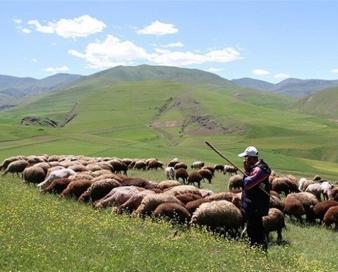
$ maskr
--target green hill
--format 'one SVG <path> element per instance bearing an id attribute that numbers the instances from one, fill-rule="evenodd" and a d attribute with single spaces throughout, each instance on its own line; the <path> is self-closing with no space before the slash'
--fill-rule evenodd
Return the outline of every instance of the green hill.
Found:
<path id="1" fill-rule="evenodd" d="M 338 122 L 338 88 L 336 87 L 334 88 L 326 89 L 316 93 L 303 99 L 299 100 L 296 106 L 300 111 L 305 113 L 323 116 L 329 117 L 334 119 Z"/>
<path id="2" fill-rule="evenodd" d="M 136 157 L 154 156 L 166 160 L 176 156 L 189 161 L 201 159 L 211 163 L 220 161 L 216 155 L 206 148 L 203 141 L 208 140 L 214 143 L 233 160 L 237 163 L 241 163 L 237 155 L 246 145 L 256 145 L 267 160 L 271 163 L 273 168 L 298 174 L 312 176 L 315 172 L 333 177 L 337 175 L 338 149 L 338 127 L 336 123 L 323 119 L 287 110 L 294 100 L 280 95 L 237 87 L 230 82 L 210 73 L 197 70 L 180 68 L 142 65 L 135 67 L 118 67 L 101 72 L 85 78 L 63 89 L 2 113 L 0 129 L 0 158 L 16 154 L 49 153 L 85 154 L 99 156 L 110 155 Z M 67 125 L 57 128 L 20 125 L 21 119 L 28 116 L 35 116 L 54 120 Z"/>

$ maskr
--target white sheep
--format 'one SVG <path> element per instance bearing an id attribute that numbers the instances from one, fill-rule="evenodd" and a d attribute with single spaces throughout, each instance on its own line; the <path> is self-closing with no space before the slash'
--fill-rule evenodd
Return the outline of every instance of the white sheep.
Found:
<path id="1" fill-rule="evenodd" d="M 37 185 L 37 187 L 41 190 L 45 188 L 50 185 L 52 181 L 58 178 L 66 178 L 72 175 L 75 175 L 76 173 L 75 171 L 71 169 L 63 168 L 64 169 L 60 169 L 52 171 L 46 178 L 45 180 Z"/>
<path id="2" fill-rule="evenodd" d="M 223 199 L 218 201 L 214 201 L 201 204 L 196 210 L 193 214 L 191 219 L 190 224 L 195 225 L 206 226 L 209 230 L 214 231 L 225 231 L 234 230 L 238 233 L 239 228 L 243 226 L 243 217 L 239 209 L 232 203 Z"/>
<path id="3" fill-rule="evenodd" d="M 165 170 L 165 172 L 167 179 L 171 180 L 175 180 L 176 179 L 175 175 L 175 171 L 174 167 L 166 167 Z"/>
<path id="4" fill-rule="evenodd" d="M 200 161 L 196 161 L 192 163 L 191 168 L 194 169 L 200 169 L 204 166 L 204 162 Z"/>

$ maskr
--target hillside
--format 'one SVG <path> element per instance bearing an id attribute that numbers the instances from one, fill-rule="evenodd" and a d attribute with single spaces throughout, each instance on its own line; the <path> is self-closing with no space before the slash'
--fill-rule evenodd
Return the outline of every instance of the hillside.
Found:
<path id="1" fill-rule="evenodd" d="M 239 86 L 244 87 L 260 90 L 270 91 L 272 92 L 297 98 L 302 98 L 328 88 L 338 86 L 338 80 L 332 80 L 310 79 L 305 79 L 307 80 L 293 78 L 289 78 L 275 84 L 260 80 L 248 78 L 243 78 L 239 79 L 235 79 L 231 81 Z"/>
<path id="2" fill-rule="evenodd" d="M 135 67 L 119 67 L 95 74 L 58 91 L 45 96 L 33 102 L 23 104 L 16 108 L 1 113 L 0 118 L 0 158 L 18 154 L 47 153 L 83 154 L 101 156 L 110 155 L 136 157 L 157 157 L 166 160 L 176 156 L 190 160 L 201 159 L 214 163 L 220 159 L 204 146 L 204 141 L 208 140 L 214 143 L 237 163 L 242 163 L 236 155 L 248 144 L 257 145 L 263 155 L 275 169 L 310 176 L 318 172 L 333 177 L 337 174 L 338 146 L 336 139 L 338 135 L 337 123 L 314 117 L 289 111 L 288 107 L 293 100 L 279 95 L 237 87 L 231 83 L 212 74 L 194 70 L 169 67 L 139 66 Z M 21 120 L 28 116 L 35 116 L 56 121 L 66 120 L 70 113 L 74 114 L 74 118 L 62 128 L 51 128 L 42 126 L 20 125 Z M 121 81 L 118 76 L 123 74 L 126 81 Z M 197 80 L 203 78 L 204 84 Z"/>
<path id="3" fill-rule="evenodd" d="M 309 114 L 325 116 L 333 119 L 338 122 L 338 87 L 332 88 L 321 91 L 300 100 L 296 103 L 295 108 L 299 109 L 300 112 L 308 113 Z"/>
<path id="4" fill-rule="evenodd" d="M 83 77 L 79 75 L 65 74 L 56 74 L 40 80 L 32 78 L 23 78 L 10 76 L 0 75 L 0 106 L 12 105 L 16 105 L 22 101 L 27 97 L 29 97 L 51 92 L 61 88 L 73 82 L 82 78 Z"/>

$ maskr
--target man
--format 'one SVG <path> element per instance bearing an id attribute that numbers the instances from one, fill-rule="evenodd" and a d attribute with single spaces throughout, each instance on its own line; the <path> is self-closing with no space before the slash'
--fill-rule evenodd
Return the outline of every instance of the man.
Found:
<path id="1" fill-rule="evenodd" d="M 237 156 L 244 157 L 244 166 L 245 174 L 243 180 L 242 205 L 242 212 L 243 212 L 247 222 L 247 232 L 251 245 L 260 247 L 264 250 L 267 250 L 267 242 L 263 226 L 262 217 L 268 214 L 269 208 L 270 197 L 269 193 L 270 189 L 269 176 L 271 172 L 270 168 L 263 160 L 259 160 L 258 156 L 258 152 L 256 148 L 252 146 L 248 146 L 245 151 Z"/>

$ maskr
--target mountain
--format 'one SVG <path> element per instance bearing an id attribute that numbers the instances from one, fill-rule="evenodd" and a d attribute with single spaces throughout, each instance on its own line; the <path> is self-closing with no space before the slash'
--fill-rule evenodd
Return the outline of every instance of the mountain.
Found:
<path id="1" fill-rule="evenodd" d="M 298 101 L 295 106 L 299 111 L 305 113 L 314 115 L 325 116 L 333 119 L 338 123 L 338 87 L 334 87 L 317 92 Z"/>
<path id="2" fill-rule="evenodd" d="M 266 90 L 264 91 L 272 90 L 272 89 L 274 86 L 274 84 L 261 80 L 254 79 L 250 78 L 242 78 L 238 79 L 235 79 L 231 80 L 233 83 L 242 87 L 255 89 L 260 90 Z"/>
<path id="3" fill-rule="evenodd" d="M 20 99 L 24 97 L 37 95 L 50 92 L 63 87 L 83 77 L 79 75 L 67 74 L 60 73 L 45 78 L 40 80 L 32 78 L 24 78 L 2 75 L 0 75 L 0 105 L 4 105 L 14 103 L 19 103 Z"/>
<path id="4" fill-rule="evenodd" d="M 260 80 L 253 79 L 249 78 L 243 78 L 241 79 L 236 79 L 232 80 L 233 83 L 238 85 L 238 86 L 256 89 L 259 90 L 265 90 L 293 97 L 300 98 L 308 96 L 321 90 L 326 89 L 332 87 L 338 86 L 338 80 L 332 80 L 310 79 L 305 80 L 293 78 L 286 79 L 276 84 L 274 84 Z"/>

